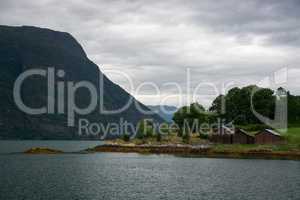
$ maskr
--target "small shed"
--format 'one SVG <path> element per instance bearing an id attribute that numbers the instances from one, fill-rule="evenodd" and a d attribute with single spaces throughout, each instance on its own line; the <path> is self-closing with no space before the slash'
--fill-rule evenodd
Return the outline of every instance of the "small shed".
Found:
<path id="1" fill-rule="evenodd" d="M 235 144 L 254 144 L 255 142 L 255 137 L 246 132 L 245 130 L 237 128 L 232 136 L 232 143 Z"/>
<path id="2" fill-rule="evenodd" d="M 282 142 L 283 141 L 283 137 L 277 132 L 273 130 L 267 129 L 264 130 L 255 134 L 255 143 L 258 144 L 277 144 Z"/>
<path id="3" fill-rule="evenodd" d="M 216 128 L 213 132 L 213 133 L 210 138 L 211 141 L 216 143 L 229 144 L 254 144 L 255 142 L 255 137 L 247 133 L 245 130 L 237 128 L 235 129 L 224 126 L 222 126 L 217 130 Z"/>
<path id="4" fill-rule="evenodd" d="M 223 125 L 224 126 L 219 127 L 219 129 L 217 129 L 213 130 L 213 134 L 211 135 L 210 140 L 215 143 L 230 144 L 232 144 L 232 135 L 234 134 L 234 130 L 230 128 Z"/>
<path id="5" fill-rule="evenodd" d="M 213 129 L 213 134 L 218 135 L 227 135 L 234 134 L 234 129 L 226 126 L 225 125 L 221 125 L 223 126 L 219 126 L 218 128 Z"/>

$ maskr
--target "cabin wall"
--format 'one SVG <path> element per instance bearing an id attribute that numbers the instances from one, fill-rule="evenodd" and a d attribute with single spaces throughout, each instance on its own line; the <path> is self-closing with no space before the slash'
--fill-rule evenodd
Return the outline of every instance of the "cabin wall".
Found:
<path id="1" fill-rule="evenodd" d="M 221 135 L 217 134 L 213 134 L 210 139 L 210 141 L 215 142 L 213 143 L 228 144 L 232 144 L 232 135 L 227 134 Z"/>
<path id="2" fill-rule="evenodd" d="M 255 139 L 253 138 L 255 137 L 252 137 L 244 133 L 239 130 L 236 130 L 235 134 L 233 136 L 233 143 L 236 144 L 254 144 Z"/>
<path id="3" fill-rule="evenodd" d="M 247 144 L 247 136 L 238 132 L 234 134 L 233 139 L 233 143 L 236 144 Z"/>
<path id="4" fill-rule="evenodd" d="M 258 144 L 273 144 L 280 143 L 282 141 L 281 137 L 274 135 L 264 131 L 265 132 L 261 132 L 255 135 L 255 143 Z"/>
<path id="5" fill-rule="evenodd" d="M 248 137 L 247 140 L 247 144 L 255 144 L 255 137 Z"/>
<path id="6" fill-rule="evenodd" d="M 255 142 L 255 138 L 248 135 L 244 133 L 237 129 L 234 134 L 230 134 L 223 129 L 222 128 L 220 132 L 215 131 L 214 134 L 211 135 L 210 140 L 211 141 L 215 143 L 228 144 L 254 144 Z"/>

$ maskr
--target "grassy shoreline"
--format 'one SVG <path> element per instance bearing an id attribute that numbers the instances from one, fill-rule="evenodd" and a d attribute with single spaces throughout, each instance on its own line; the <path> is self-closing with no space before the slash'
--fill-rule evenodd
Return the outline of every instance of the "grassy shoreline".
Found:
<path id="1" fill-rule="evenodd" d="M 190 145 L 143 145 L 121 144 L 107 144 L 99 146 L 86 150 L 90 153 L 105 152 L 132 153 L 149 154 L 167 154 L 189 156 L 209 157 L 216 158 L 246 158 L 269 159 L 281 159 L 296 160 L 300 160 L 300 151 L 298 150 L 281 151 L 277 150 L 271 150 L 262 148 L 258 149 L 254 148 L 245 149 L 241 149 L 225 147 L 221 147 L 218 145 L 211 145 L 207 146 L 203 145 L 196 146 Z"/>
<path id="2" fill-rule="evenodd" d="M 256 144 L 214 144 L 205 139 L 199 137 L 199 134 L 191 134 L 188 144 L 180 137 L 175 134 L 169 134 L 161 138 L 159 142 L 153 137 L 141 139 L 133 139 L 129 141 L 125 141 L 121 139 L 118 139 L 107 141 L 105 145 L 100 146 L 90 149 L 91 152 L 104 152 L 145 153 L 163 154 L 188 155 L 206 157 L 217 157 L 240 158 L 255 158 L 278 159 L 285 159 L 300 160 L 300 145 L 296 139 L 293 143 L 289 141 L 283 144 L 266 144 L 262 145 Z"/>
<path id="3" fill-rule="evenodd" d="M 300 149 L 293 147 L 285 148 L 273 145 L 206 145 L 199 145 L 177 144 L 153 145 L 145 144 L 139 145 L 129 144 L 107 144 L 101 145 L 78 152 L 74 152 L 71 154 L 84 153 L 128 153 L 151 154 L 167 154 L 179 156 L 198 157 L 217 158 L 221 158 L 252 159 L 275 159 L 296 160 L 300 160 Z M 29 154 L 65 154 L 67 153 L 58 150 L 45 148 L 32 148 L 22 153 Z"/>
<path id="4" fill-rule="evenodd" d="M 286 138 L 286 144 L 267 144 L 263 145 L 253 144 L 212 144 L 206 139 L 200 138 L 198 134 L 192 134 L 187 144 L 181 137 L 179 137 L 173 133 L 164 135 L 159 142 L 158 142 L 156 137 L 150 137 L 142 139 L 132 139 L 128 141 L 125 141 L 121 139 L 110 140 L 106 141 L 104 145 L 89 148 L 85 150 L 72 153 L 88 153 L 107 152 L 130 153 L 153 154 L 165 154 L 202 157 L 223 158 L 249 158 L 272 159 L 279 159 L 300 160 L 300 155 L 299 128 L 289 129 L 289 132 L 285 134 Z M 65 152 L 49 149 L 37 148 L 33 148 L 23 153 L 30 154 L 60 154 Z"/>

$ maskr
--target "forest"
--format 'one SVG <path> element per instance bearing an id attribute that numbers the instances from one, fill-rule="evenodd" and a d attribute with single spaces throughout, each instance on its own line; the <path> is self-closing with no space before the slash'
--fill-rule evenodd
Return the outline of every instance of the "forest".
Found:
<path id="1" fill-rule="evenodd" d="M 217 96 L 208 109 L 198 103 L 193 103 L 189 106 L 182 107 L 175 113 L 173 118 L 174 122 L 180 126 L 182 126 L 185 120 L 192 121 L 196 120 L 200 123 L 213 123 L 220 119 L 224 120 L 224 123 L 232 123 L 236 125 L 249 126 L 263 126 L 262 122 L 254 115 L 252 108 L 257 112 L 266 117 L 274 119 L 276 101 L 280 99 L 286 98 L 287 103 L 288 123 L 291 124 L 300 124 L 300 96 L 293 95 L 288 91 L 281 87 L 275 91 L 268 88 L 261 88 L 255 85 L 252 85 L 241 88 L 236 87 L 229 90 L 227 94 Z M 250 104 L 252 99 L 252 105 Z"/>

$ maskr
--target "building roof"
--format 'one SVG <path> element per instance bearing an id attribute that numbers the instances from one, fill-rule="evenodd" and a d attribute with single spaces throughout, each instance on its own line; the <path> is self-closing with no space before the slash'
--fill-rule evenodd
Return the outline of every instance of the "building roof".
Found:
<path id="1" fill-rule="evenodd" d="M 222 128 L 227 131 L 231 134 L 234 134 L 234 130 L 233 130 L 230 128 L 224 125 L 222 125 Z"/>
<path id="2" fill-rule="evenodd" d="M 269 129 L 265 129 L 266 131 L 272 134 L 277 136 L 281 136 L 281 134 L 273 130 Z"/>
<path id="3" fill-rule="evenodd" d="M 267 129 L 263 130 L 273 135 L 281 137 L 281 134 L 273 130 L 269 129 Z M 259 132 L 254 135 L 256 135 L 262 133 L 262 131 Z"/>
<path id="4" fill-rule="evenodd" d="M 244 130 L 239 128 L 236 130 L 238 130 L 244 134 L 251 137 L 255 137 Z"/>

